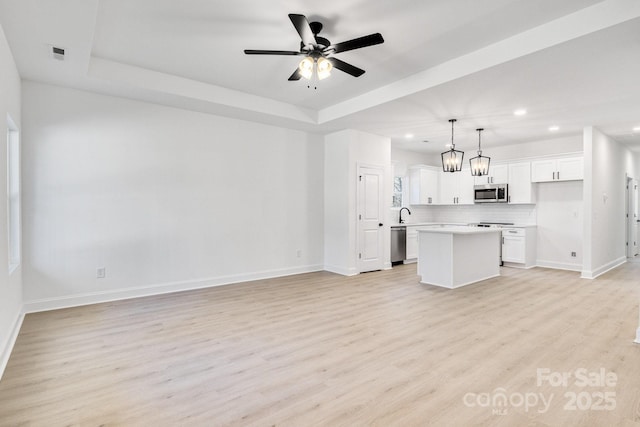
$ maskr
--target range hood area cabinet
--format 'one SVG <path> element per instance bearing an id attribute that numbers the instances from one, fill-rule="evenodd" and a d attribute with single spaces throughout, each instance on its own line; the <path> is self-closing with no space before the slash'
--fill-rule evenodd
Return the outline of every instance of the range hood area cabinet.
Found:
<path id="1" fill-rule="evenodd" d="M 489 175 L 479 176 L 474 177 L 475 179 L 475 185 L 496 184 L 508 184 L 508 164 L 491 164 L 489 168 Z"/>
<path id="2" fill-rule="evenodd" d="M 439 197 L 439 171 L 436 167 L 421 166 L 409 167 L 410 195 L 410 205 L 422 205 L 437 204 L 440 202 Z"/>
<path id="3" fill-rule="evenodd" d="M 470 205 L 474 204 L 474 176 L 472 176 L 470 170 L 463 168 L 461 172 L 453 173 L 441 171 L 440 180 L 440 195 L 439 193 L 440 204 Z"/>
<path id="4" fill-rule="evenodd" d="M 531 178 L 533 182 L 551 182 L 560 181 L 583 180 L 584 174 L 583 157 L 569 157 L 565 158 L 557 158 L 532 161 Z"/>

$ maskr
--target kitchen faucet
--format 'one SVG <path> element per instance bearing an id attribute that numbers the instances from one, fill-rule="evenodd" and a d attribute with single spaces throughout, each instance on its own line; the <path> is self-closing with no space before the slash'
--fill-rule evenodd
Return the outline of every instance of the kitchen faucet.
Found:
<path id="1" fill-rule="evenodd" d="M 404 223 L 404 219 L 402 217 L 402 212 L 403 210 L 407 210 L 408 214 L 411 215 L 411 211 L 406 207 L 404 207 L 400 209 L 399 214 L 399 222 L 400 224 Z"/>

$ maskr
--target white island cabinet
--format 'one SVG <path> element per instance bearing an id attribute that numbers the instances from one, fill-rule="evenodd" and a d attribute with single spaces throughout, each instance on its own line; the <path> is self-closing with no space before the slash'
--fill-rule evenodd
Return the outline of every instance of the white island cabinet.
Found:
<path id="1" fill-rule="evenodd" d="M 419 238 L 418 264 L 417 266 L 418 274 L 421 278 L 420 283 L 434 285 L 452 289 L 470 284 L 500 275 L 500 258 L 501 230 L 496 228 L 460 227 L 442 226 L 442 227 L 418 228 Z"/>

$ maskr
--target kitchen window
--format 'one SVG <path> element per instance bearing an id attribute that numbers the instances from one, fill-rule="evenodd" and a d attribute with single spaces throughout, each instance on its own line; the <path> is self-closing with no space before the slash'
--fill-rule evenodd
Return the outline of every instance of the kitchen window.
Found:
<path id="1" fill-rule="evenodd" d="M 399 208 L 403 206 L 403 191 L 404 177 L 396 176 L 395 175 L 393 183 L 393 192 L 392 207 Z"/>

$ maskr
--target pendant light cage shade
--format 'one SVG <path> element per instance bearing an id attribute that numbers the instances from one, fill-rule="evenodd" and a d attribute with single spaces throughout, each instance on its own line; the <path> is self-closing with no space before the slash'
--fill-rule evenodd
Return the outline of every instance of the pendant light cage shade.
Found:
<path id="1" fill-rule="evenodd" d="M 463 162 L 464 152 L 451 148 L 450 150 L 445 152 L 441 153 L 443 169 L 444 172 L 457 172 L 462 170 L 462 166 Z"/>
<path id="2" fill-rule="evenodd" d="M 479 176 L 488 175 L 490 162 L 490 157 L 484 156 L 480 154 L 475 157 L 470 159 L 470 163 L 471 173 L 472 176 Z"/>
<path id="3" fill-rule="evenodd" d="M 464 156 L 464 152 L 459 150 L 455 150 L 454 137 L 454 124 L 456 121 L 456 119 L 450 119 L 449 121 L 451 124 L 451 147 L 448 151 L 441 153 L 443 172 L 458 172 L 462 170 L 463 160 Z"/>
<path id="4" fill-rule="evenodd" d="M 490 157 L 482 156 L 481 143 L 481 133 L 484 129 L 481 128 L 477 129 L 479 137 L 478 150 L 478 156 L 470 159 L 470 167 L 472 176 L 479 176 L 488 175 L 489 171 L 490 161 Z"/>

